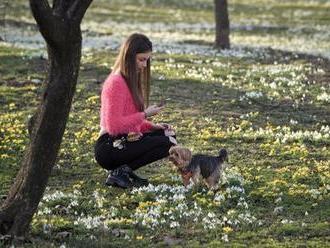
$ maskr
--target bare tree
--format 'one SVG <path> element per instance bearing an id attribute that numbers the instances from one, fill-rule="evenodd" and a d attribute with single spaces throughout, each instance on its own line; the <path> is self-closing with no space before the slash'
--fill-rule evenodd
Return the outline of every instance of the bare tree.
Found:
<path id="1" fill-rule="evenodd" d="M 2 25 L 2 31 L 0 35 L 0 41 L 2 41 L 6 39 L 5 29 L 6 25 L 6 14 L 8 13 L 6 13 L 8 6 L 8 0 L 2 0 L 2 3 L 0 3 L 0 25 Z"/>
<path id="2" fill-rule="evenodd" d="M 30 0 L 30 6 L 33 15 L 39 27 L 41 33 L 47 44 L 48 56 L 48 76 L 43 85 L 44 91 L 40 104 L 37 111 L 34 116 L 30 136 L 30 142 L 26 149 L 24 157 L 19 171 L 6 199 L 0 209 L 0 233 L 15 236 L 24 236 L 28 229 L 31 221 L 45 190 L 51 171 L 56 159 L 60 146 L 70 110 L 73 96 L 75 91 L 79 70 L 81 55 L 82 38 L 80 26 L 82 19 L 92 0 L 53 0 L 52 8 L 49 4 L 47 0 Z"/>
<path id="3" fill-rule="evenodd" d="M 215 8 L 214 6 L 215 14 L 216 31 L 215 46 L 216 48 L 225 49 L 229 49 L 230 47 L 230 38 L 229 40 L 230 28 L 229 22 L 228 11 L 227 0 L 214 0 Z"/>

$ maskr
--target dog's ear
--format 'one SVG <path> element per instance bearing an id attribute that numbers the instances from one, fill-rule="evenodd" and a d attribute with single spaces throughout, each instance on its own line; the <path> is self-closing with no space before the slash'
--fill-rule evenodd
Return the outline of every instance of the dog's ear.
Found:
<path id="1" fill-rule="evenodd" d="M 181 152 L 182 148 L 181 147 L 177 147 L 175 150 L 175 154 L 176 154 L 178 160 L 181 160 L 182 159 L 182 155 Z"/>
<path id="2" fill-rule="evenodd" d="M 177 150 L 177 166 L 181 167 L 181 168 L 185 166 L 185 158 L 184 149 L 186 148 L 180 147 Z"/>
<path id="3" fill-rule="evenodd" d="M 180 161 L 178 151 L 178 146 L 172 146 L 169 151 L 169 159 L 174 165 L 178 166 L 178 165 Z"/>
<path id="4" fill-rule="evenodd" d="M 184 157 L 185 161 L 187 161 L 189 164 L 192 158 L 192 154 L 191 151 L 187 148 L 185 150 L 185 159 Z"/>
<path id="5" fill-rule="evenodd" d="M 191 151 L 187 148 L 183 148 L 181 149 L 180 150 L 180 159 L 183 166 L 187 166 L 190 162 L 192 157 Z"/>

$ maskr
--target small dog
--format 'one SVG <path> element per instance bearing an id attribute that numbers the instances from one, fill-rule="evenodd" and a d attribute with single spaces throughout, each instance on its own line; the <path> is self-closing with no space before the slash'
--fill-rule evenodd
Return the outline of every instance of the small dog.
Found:
<path id="1" fill-rule="evenodd" d="M 200 176 L 203 178 L 206 184 L 209 189 L 216 189 L 220 178 L 226 166 L 225 162 L 228 162 L 228 154 L 226 149 L 221 149 L 218 156 L 212 156 L 208 155 L 198 154 L 192 156 L 191 151 L 187 148 L 179 146 L 173 146 L 169 151 L 169 160 L 177 166 L 178 170 L 182 177 L 183 183 L 186 187 L 189 183 L 191 177 L 195 185 L 198 183 Z"/>

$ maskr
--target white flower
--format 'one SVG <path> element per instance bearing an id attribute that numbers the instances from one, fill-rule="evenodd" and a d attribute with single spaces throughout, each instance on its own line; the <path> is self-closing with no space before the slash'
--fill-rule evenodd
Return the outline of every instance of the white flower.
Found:
<path id="1" fill-rule="evenodd" d="M 263 93 L 261 92 L 257 92 L 251 91 L 253 92 L 246 92 L 245 94 L 248 98 L 252 98 L 256 99 L 262 97 L 263 95 Z"/>
<path id="2" fill-rule="evenodd" d="M 292 220 L 284 219 L 280 222 L 283 224 L 292 223 L 294 222 Z"/>
<path id="3" fill-rule="evenodd" d="M 210 212 L 206 215 L 210 218 L 215 218 L 215 214 L 211 212 Z"/>
<path id="4" fill-rule="evenodd" d="M 223 235 L 221 239 L 225 242 L 229 242 L 228 235 L 227 234 L 223 234 Z"/>
<path id="5" fill-rule="evenodd" d="M 275 207 L 273 211 L 274 214 L 277 214 L 283 212 L 283 207 L 281 206 L 277 207 Z"/>
<path id="6" fill-rule="evenodd" d="M 170 228 L 173 228 L 180 227 L 180 224 L 178 222 L 174 221 L 172 223 L 171 221 Z"/>
<path id="7" fill-rule="evenodd" d="M 214 198 L 215 203 L 216 202 L 220 202 L 225 200 L 225 196 L 219 192 L 217 192 Z"/>
<path id="8" fill-rule="evenodd" d="M 290 124 L 294 125 L 298 124 L 298 121 L 290 119 Z"/>
<path id="9" fill-rule="evenodd" d="M 326 102 L 329 103 L 330 101 L 330 94 L 329 94 L 326 92 L 322 92 L 321 94 L 317 96 L 317 100 L 322 102 Z"/>

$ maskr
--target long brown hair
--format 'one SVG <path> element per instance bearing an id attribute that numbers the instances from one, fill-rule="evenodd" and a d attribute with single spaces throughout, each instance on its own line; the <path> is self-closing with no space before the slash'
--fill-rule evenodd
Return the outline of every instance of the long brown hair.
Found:
<path id="1" fill-rule="evenodd" d="M 149 102 L 150 86 L 150 59 L 147 60 L 147 65 L 143 72 L 138 72 L 137 67 L 136 58 L 136 54 L 141 53 L 152 52 L 152 43 L 145 35 L 137 33 L 132 33 L 122 45 L 114 66 L 113 71 L 119 70 L 121 74 L 124 78 L 132 95 L 134 102 L 137 108 L 141 111 L 143 111 L 145 106 L 148 106 Z"/>

